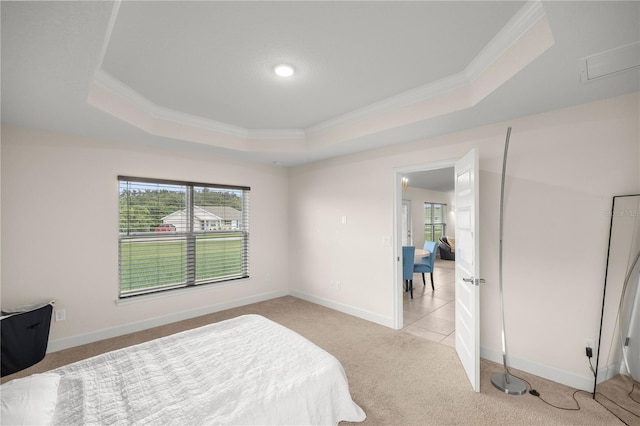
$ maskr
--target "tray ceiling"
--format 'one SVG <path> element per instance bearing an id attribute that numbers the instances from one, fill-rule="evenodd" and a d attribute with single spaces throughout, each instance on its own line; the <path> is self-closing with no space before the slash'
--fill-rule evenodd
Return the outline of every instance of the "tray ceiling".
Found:
<path id="1" fill-rule="evenodd" d="M 639 41 L 640 4 L 636 2 L 420 2 L 166 2 L 146 1 L 142 2 L 2 2 L 2 123 L 98 137 L 172 146 L 259 161 L 294 165 L 512 119 L 520 116 L 638 91 L 640 78 L 637 68 L 586 84 L 580 81 L 579 59 Z M 294 66 L 297 74 L 285 80 L 271 72 L 274 65 L 285 62 Z"/>

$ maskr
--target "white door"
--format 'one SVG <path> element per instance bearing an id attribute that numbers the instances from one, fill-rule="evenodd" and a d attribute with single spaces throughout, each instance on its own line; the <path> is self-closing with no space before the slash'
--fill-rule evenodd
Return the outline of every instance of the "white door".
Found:
<path id="1" fill-rule="evenodd" d="M 413 246 L 411 231 L 412 227 L 411 210 L 411 200 L 404 200 L 403 198 L 402 203 L 402 246 Z"/>
<path id="2" fill-rule="evenodd" d="M 474 148 L 455 164 L 455 213 L 456 217 L 455 234 L 455 249 L 456 253 L 455 272 L 455 310 L 456 350 L 475 392 L 480 392 L 479 314 L 479 286 L 480 278 L 479 274 L 478 231 L 479 216 L 478 207 L 479 183 L 478 176 L 479 172 L 478 158 Z"/>

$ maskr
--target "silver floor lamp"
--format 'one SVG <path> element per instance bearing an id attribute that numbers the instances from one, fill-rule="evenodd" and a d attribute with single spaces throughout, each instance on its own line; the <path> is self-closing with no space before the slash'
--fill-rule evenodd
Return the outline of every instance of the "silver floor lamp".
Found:
<path id="1" fill-rule="evenodd" d="M 502 276 L 503 268 L 502 264 L 503 258 L 503 222 L 504 200 L 504 192 L 506 168 L 507 159 L 511 128 L 510 126 L 507 131 L 504 153 L 501 186 L 500 211 L 499 242 L 499 283 L 500 305 L 502 330 L 502 355 L 504 368 L 504 372 L 493 373 L 491 377 L 491 381 L 494 386 L 505 393 L 512 395 L 522 395 L 527 392 L 527 388 L 524 382 L 518 378 L 510 374 L 507 365 L 507 351 L 505 326 L 504 307 L 503 284 Z"/>

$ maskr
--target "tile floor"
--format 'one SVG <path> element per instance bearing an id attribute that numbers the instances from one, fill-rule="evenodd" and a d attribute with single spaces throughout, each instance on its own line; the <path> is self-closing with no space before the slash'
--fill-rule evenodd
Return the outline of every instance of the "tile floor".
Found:
<path id="1" fill-rule="evenodd" d="M 410 298 L 409 292 L 404 292 L 404 326 L 403 331 L 410 333 L 423 338 L 451 346 L 455 346 L 455 261 L 436 259 L 434 275 L 434 282 L 435 290 L 431 290 L 430 275 L 425 273 L 426 286 L 423 285 L 421 274 L 415 274 L 413 282 L 414 286 L 414 299 Z"/>

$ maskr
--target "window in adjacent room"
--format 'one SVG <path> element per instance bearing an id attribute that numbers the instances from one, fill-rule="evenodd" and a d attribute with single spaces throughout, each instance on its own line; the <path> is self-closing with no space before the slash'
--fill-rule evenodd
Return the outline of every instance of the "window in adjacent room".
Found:
<path id="1" fill-rule="evenodd" d="M 249 276 L 249 187 L 162 180 L 119 176 L 119 297 L 123 298 L 160 291 L 245 278 Z"/>
<path id="2" fill-rule="evenodd" d="M 424 224 L 425 234 L 425 241 L 433 241 L 437 242 L 439 238 L 446 235 L 446 204 L 432 203 L 425 203 Z"/>

